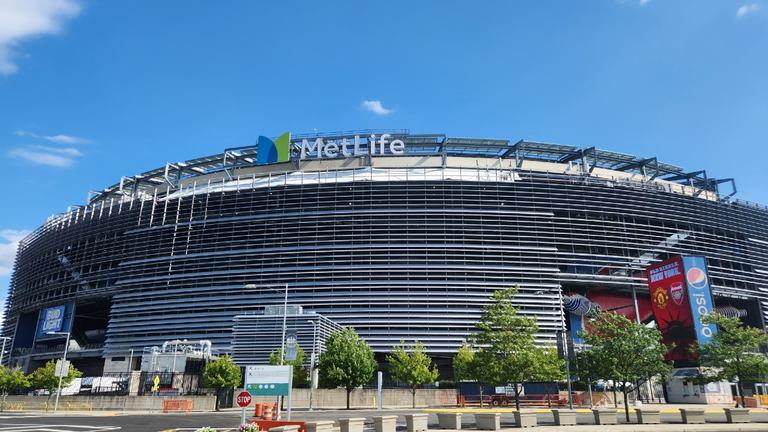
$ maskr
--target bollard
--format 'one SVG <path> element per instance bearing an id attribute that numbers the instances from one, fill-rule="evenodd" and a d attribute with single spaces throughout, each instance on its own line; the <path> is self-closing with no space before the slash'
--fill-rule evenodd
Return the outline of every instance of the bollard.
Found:
<path id="1" fill-rule="evenodd" d="M 444 429 L 461 430 L 461 412 L 441 412 L 437 413 L 438 421 L 440 429 Z"/>
<path id="2" fill-rule="evenodd" d="M 417 414 L 405 414 L 404 416 L 406 420 L 407 425 L 406 430 L 409 432 L 427 431 L 428 413 L 419 413 Z"/>
<path id="3" fill-rule="evenodd" d="M 340 432 L 363 432 L 365 418 L 342 418 L 338 420 L 340 427 Z"/>
<path id="4" fill-rule="evenodd" d="M 373 416 L 374 424 L 374 428 L 375 432 L 396 432 L 396 423 L 397 415 L 392 416 Z"/>

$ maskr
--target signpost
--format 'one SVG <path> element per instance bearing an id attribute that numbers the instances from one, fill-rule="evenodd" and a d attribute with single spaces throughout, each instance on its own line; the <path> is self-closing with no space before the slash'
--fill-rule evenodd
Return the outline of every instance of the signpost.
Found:
<path id="1" fill-rule="evenodd" d="M 153 395 L 152 396 L 152 400 L 150 412 L 154 412 L 154 405 L 156 393 L 157 393 L 160 380 L 159 376 L 156 376 L 153 382 L 155 384 L 152 388 Z"/>
<path id="2" fill-rule="evenodd" d="M 236 399 L 237 403 L 242 409 L 241 419 L 240 424 L 245 424 L 246 414 L 246 409 L 250 404 L 252 400 L 251 394 L 246 391 L 242 391 L 244 392 L 239 393 Z"/>
<path id="3" fill-rule="evenodd" d="M 245 384 L 245 391 L 251 395 L 260 396 L 264 395 L 271 396 L 288 396 L 287 403 L 287 420 L 290 420 L 291 410 L 291 390 L 292 384 L 293 366 L 257 366 L 254 365 L 246 367 Z"/>
<path id="4" fill-rule="evenodd" d="M 68 376 L 69 369 L 70 365 L 70 361 L 66 360 L 60 360 L 62 359 L 58 360 L 57 359 L 55 370 L 55 377 L 63 377 Z"/>

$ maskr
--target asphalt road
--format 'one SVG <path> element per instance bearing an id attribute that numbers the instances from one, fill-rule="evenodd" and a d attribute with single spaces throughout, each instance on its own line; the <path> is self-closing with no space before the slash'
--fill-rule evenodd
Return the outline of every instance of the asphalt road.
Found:
<path id="1" fill-rule="evenodd" d="M 134 414 L 130 413 L 110 414 L 95 412 L 86 415 L 70 414 L 0 414 L 0 432 L 104 432 L 111 431 L 130 432 L 193 431 L 200 427 L 207 426 L 213 427 L 219 432 L 224 432 L 237 429 L 240 419 L 240 410 L 228 410 L 218 413 L 205 412 L 157 414 Z M 405 421 L 403 414 L 421 412 L 421 410 L 386 410 L 382 411 L 354 409 L 356 410 L 317 410 L 310 412 L 303 410 L 293 412 L 292 420 L 307 421 L 332 420 L 351 417 L 364 417 L 372 424 L 372 415 L 398 415 L 398 430 L 405 430 Z M 538 413 L 539 426 L 554 425 L 554 420 L 551 413 Z M 581 424 L 594 424 L 594 419 L 591 413 L 579 413 L 576 420 Z M 765 422 L 768 431 L 768 413 L 751 413 L 752 422 Z M 721 413 L 709 413 L 705 415 L 708 422 L 725 422 L 725 415 Z M 474 420 L 472 414 L 464 414 L 462 418 L 462 427 L 475 429 Z M 661 413 L 662 422 L 681 423 L 680 415 Z M 501 420 L 502 427 L 511 427 L 515 424 L 511 414 L 503 414 Z M 430 412 L 429 428 L 437 428 L 437 416 Z M 634 414 L 630 414 L 632 422 L 636 421 Z M 618 418 L 623 423 L 623 415 Z M 606 430 L 610 430 L 610 426 L 605 426 Z"/>

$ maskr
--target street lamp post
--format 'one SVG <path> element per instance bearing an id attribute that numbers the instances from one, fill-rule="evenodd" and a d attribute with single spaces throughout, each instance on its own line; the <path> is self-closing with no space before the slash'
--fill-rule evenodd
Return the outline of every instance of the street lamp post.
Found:
<path id="1" fill-rule="evenodd" d="M 70 339 L 70 332 L 47 332 L 46 335 L 67 335 L 66 340 L 64 348 L 64 352 L 62 360 L 62 369 L 59 378 L 58 388 L 56 398 L 53 414 L 57 412 L 58 403 L 61 392 L 62 379 L 65 372 L 63 369 L 66 364 L 66 357 L 69 343 Z M 68 376 L 68 368 L 66 372 Z"/>
<path id="2" fill-rule="evenodd" d="M 284 301 L 283 316 L 283 323 L 282 334 L 281 349 L 280 366 L 284 366 L 285 352 L 285 343 L 286 329 L 287 309 L 288 285 L 286 282 L 285 287 Z M 279 291 L 273 287 L 267 286 L 260 286 L 253 284 L 248 284 L 244 286 L 246 289 L 261 288 L 266 288 L 275 291 Z M 283 397 L 281 395 L 279 404 L 276 410 L 280 410 L 280 406 L 282 405 L 282 401 Z M 288 416 L 287 420 L 290 420 L 290 410 L 289 408 Z"/>
<path id="3" fill-rule="evenodd" d="M 561 320 L 561 331 L 563 338 L 563 350 L 566 370 L 566 374 L 568 393 L 569 409 L 573 410 L 572 396 L 571 379 L 569 367 L 569 356 L 566 329 L 565 314 L 563 302 L 562 286 L 558 286 L 557 292 L 558 296 Z M 548 290 L 542 290 L 534 292 L 534 295 L 539 295 L 547 292 L 554 293 L 553 288 Z"/>
<path id="4" fill-rule="evenodd" d="M 310 372 L 310 390 L 309 407 L 309 411 L 313 411 L 312 406 L 313 400 L 314 378 L 314 369 L 315 359 L 316 351 L 315 353 L 316 342 L 317 322 L 308 319 L 308 323 L 311 323 L 313 326 L 313 343 L 311 359 Z"/>
<path id="5" fill-rule="evenodd" d="M 6 341 L 12 339 L 9 337 L 0 337 L 3 341 L 2 348 L 2 350 L 0 350 L 0 366 L 2 365 L 4 354 L 5 349 Z"/>

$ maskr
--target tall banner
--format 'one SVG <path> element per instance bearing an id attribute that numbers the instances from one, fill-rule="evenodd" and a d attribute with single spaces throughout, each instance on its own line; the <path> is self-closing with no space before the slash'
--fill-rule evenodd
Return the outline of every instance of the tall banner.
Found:
<path id="1" fill-rule="evenodd" d="M 676 256 L 646 268 L 653 310 L 657 324 L 663 336 L 663 343 L 668 346 L 674 343 L 675 347 L 667 353 L 664 360 L 679 360 L 688 359 L 692 356 L 687 349 L 695 347 L 696 333 L 686 288 L 683 260 L 682 256 Z"/>
<path id="2" fill-rule="evenodd" d="M 682 258 L 685 271 L 685 277 L 687 284 L 690 305 L 698 343 L 704 343 L 712 340 L 712 335 L 717 332 L 717 326 L 713 324 L 706 324 L 701 323 L 701 318 L 709 314 L 714 310 L 714 306 L 711 293 L 705 259 L 702 257 L 689 257 L 687 256 Z"/>

